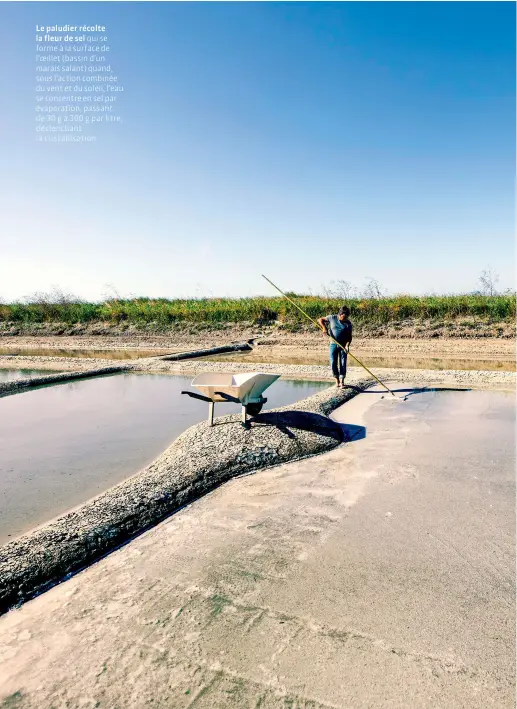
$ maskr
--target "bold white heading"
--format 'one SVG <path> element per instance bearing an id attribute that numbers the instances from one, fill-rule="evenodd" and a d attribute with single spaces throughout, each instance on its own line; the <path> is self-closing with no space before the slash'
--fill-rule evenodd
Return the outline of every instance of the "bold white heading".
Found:
<path id="1" fill-rule="evenodd" d="M 64 25 L 42 26 L 36 25 L 36 31 L 48 33 L 53 32 L 90 32 L 106 32 L 106 26 L 96 25 L 91 25 L 73 26 L 68 24 Z"/>

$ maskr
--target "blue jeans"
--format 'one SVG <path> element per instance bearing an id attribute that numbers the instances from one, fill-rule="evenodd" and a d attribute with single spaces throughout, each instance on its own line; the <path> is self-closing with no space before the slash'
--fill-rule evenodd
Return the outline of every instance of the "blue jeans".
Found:
<path id="1" fill-rule="evenodd" d="M 346 377 L 347 353 L 339 346 L 332 342 L 330 345 L 330 363 L 332 370 L 333 376 L 337 379 Z"/>

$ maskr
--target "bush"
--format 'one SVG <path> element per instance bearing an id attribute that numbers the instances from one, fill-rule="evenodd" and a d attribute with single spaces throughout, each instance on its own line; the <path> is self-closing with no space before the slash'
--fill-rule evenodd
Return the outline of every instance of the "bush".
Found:
<path id="1" fill-rule="evenodd" d="M 235 299 L 227 298 L 209 298 L 168 300 L 164 298 L 153 299 L 142 297 L 127 299 L 113 298 L 100 303 L 90 303 L 55 290 L 50 294 L 36 294 L 20 302 L 0 303 L 0 322 L 31 324 L 56 322 L 70 324 L 101 322 L 108 324 L 125 323 L 140 326 L 154 324 L 168 327 L 188 323 L 207 323 L 211 324 L 242 323 L 268 324 L 277 321 L 286 324 L 302 324 L 307 320 L 292 304 L 280 296 L 269 298 L 260 297 Z M 353 321 L 381 325 L 408 320 L 452 320 L 459 317 L 475 319 L 480 318 L 497 321 L 515 318 L 516 302 L 514 294 L 491 296 L 470 294 L 453 296 L 428 296 L 418 297 L 403 295 L 387 298 L 354 298 L 347 301 Z M 315 296 L 294 296 L 295 301 L 313 319 L 336 312 L 343 303 L 343 299 Z"/>

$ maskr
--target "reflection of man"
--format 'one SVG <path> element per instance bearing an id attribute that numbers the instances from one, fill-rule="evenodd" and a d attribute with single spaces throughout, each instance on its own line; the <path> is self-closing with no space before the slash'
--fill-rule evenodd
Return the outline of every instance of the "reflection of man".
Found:
<path id="1" fill-rule="evenodd" d="M 333 375 L 336 379 L 337 387 L 344 387 L 344 380 L 346 376 L 346 370 L 347 354 L 352 338 L 352 324 L 349 319 L 350 311 L 347 306 L 342 306 L 337 315 L 330 315 L 325 318 L 321 318 L 317 321 L 321 328 L 327 335 L 331 335 L 334 340 L 343 345 L 344 349 L 334 342 L 330 342 L 330 362 Z"/>

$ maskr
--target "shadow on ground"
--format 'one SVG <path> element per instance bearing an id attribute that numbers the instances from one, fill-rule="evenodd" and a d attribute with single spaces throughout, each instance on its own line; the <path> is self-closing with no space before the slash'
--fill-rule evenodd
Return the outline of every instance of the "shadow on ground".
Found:
<path id="1" fill-rule="evenodd" d="M 360 440 L 366 438 L 366 428 L 363 426 L 354 425 L 350 424 L 338 423 L 343 435 L 344 442 L 350 442 Z"/>
<path id="2" fill-rule="evenodd" d="M 291 439 L 297 438 L 295 431 L 302 431 L 309 432 L 329 437 L 337 442 L 341 441 L 340 431 L 342 426 L 337 425 L 326 417 L 315 413 L 294 410 L 292 411 L 270 412 L 257 415 L 250 419 L 250 424 L 252 428 L 260 426 L 266 426 L 275 427 L 277 430 Z"/>

